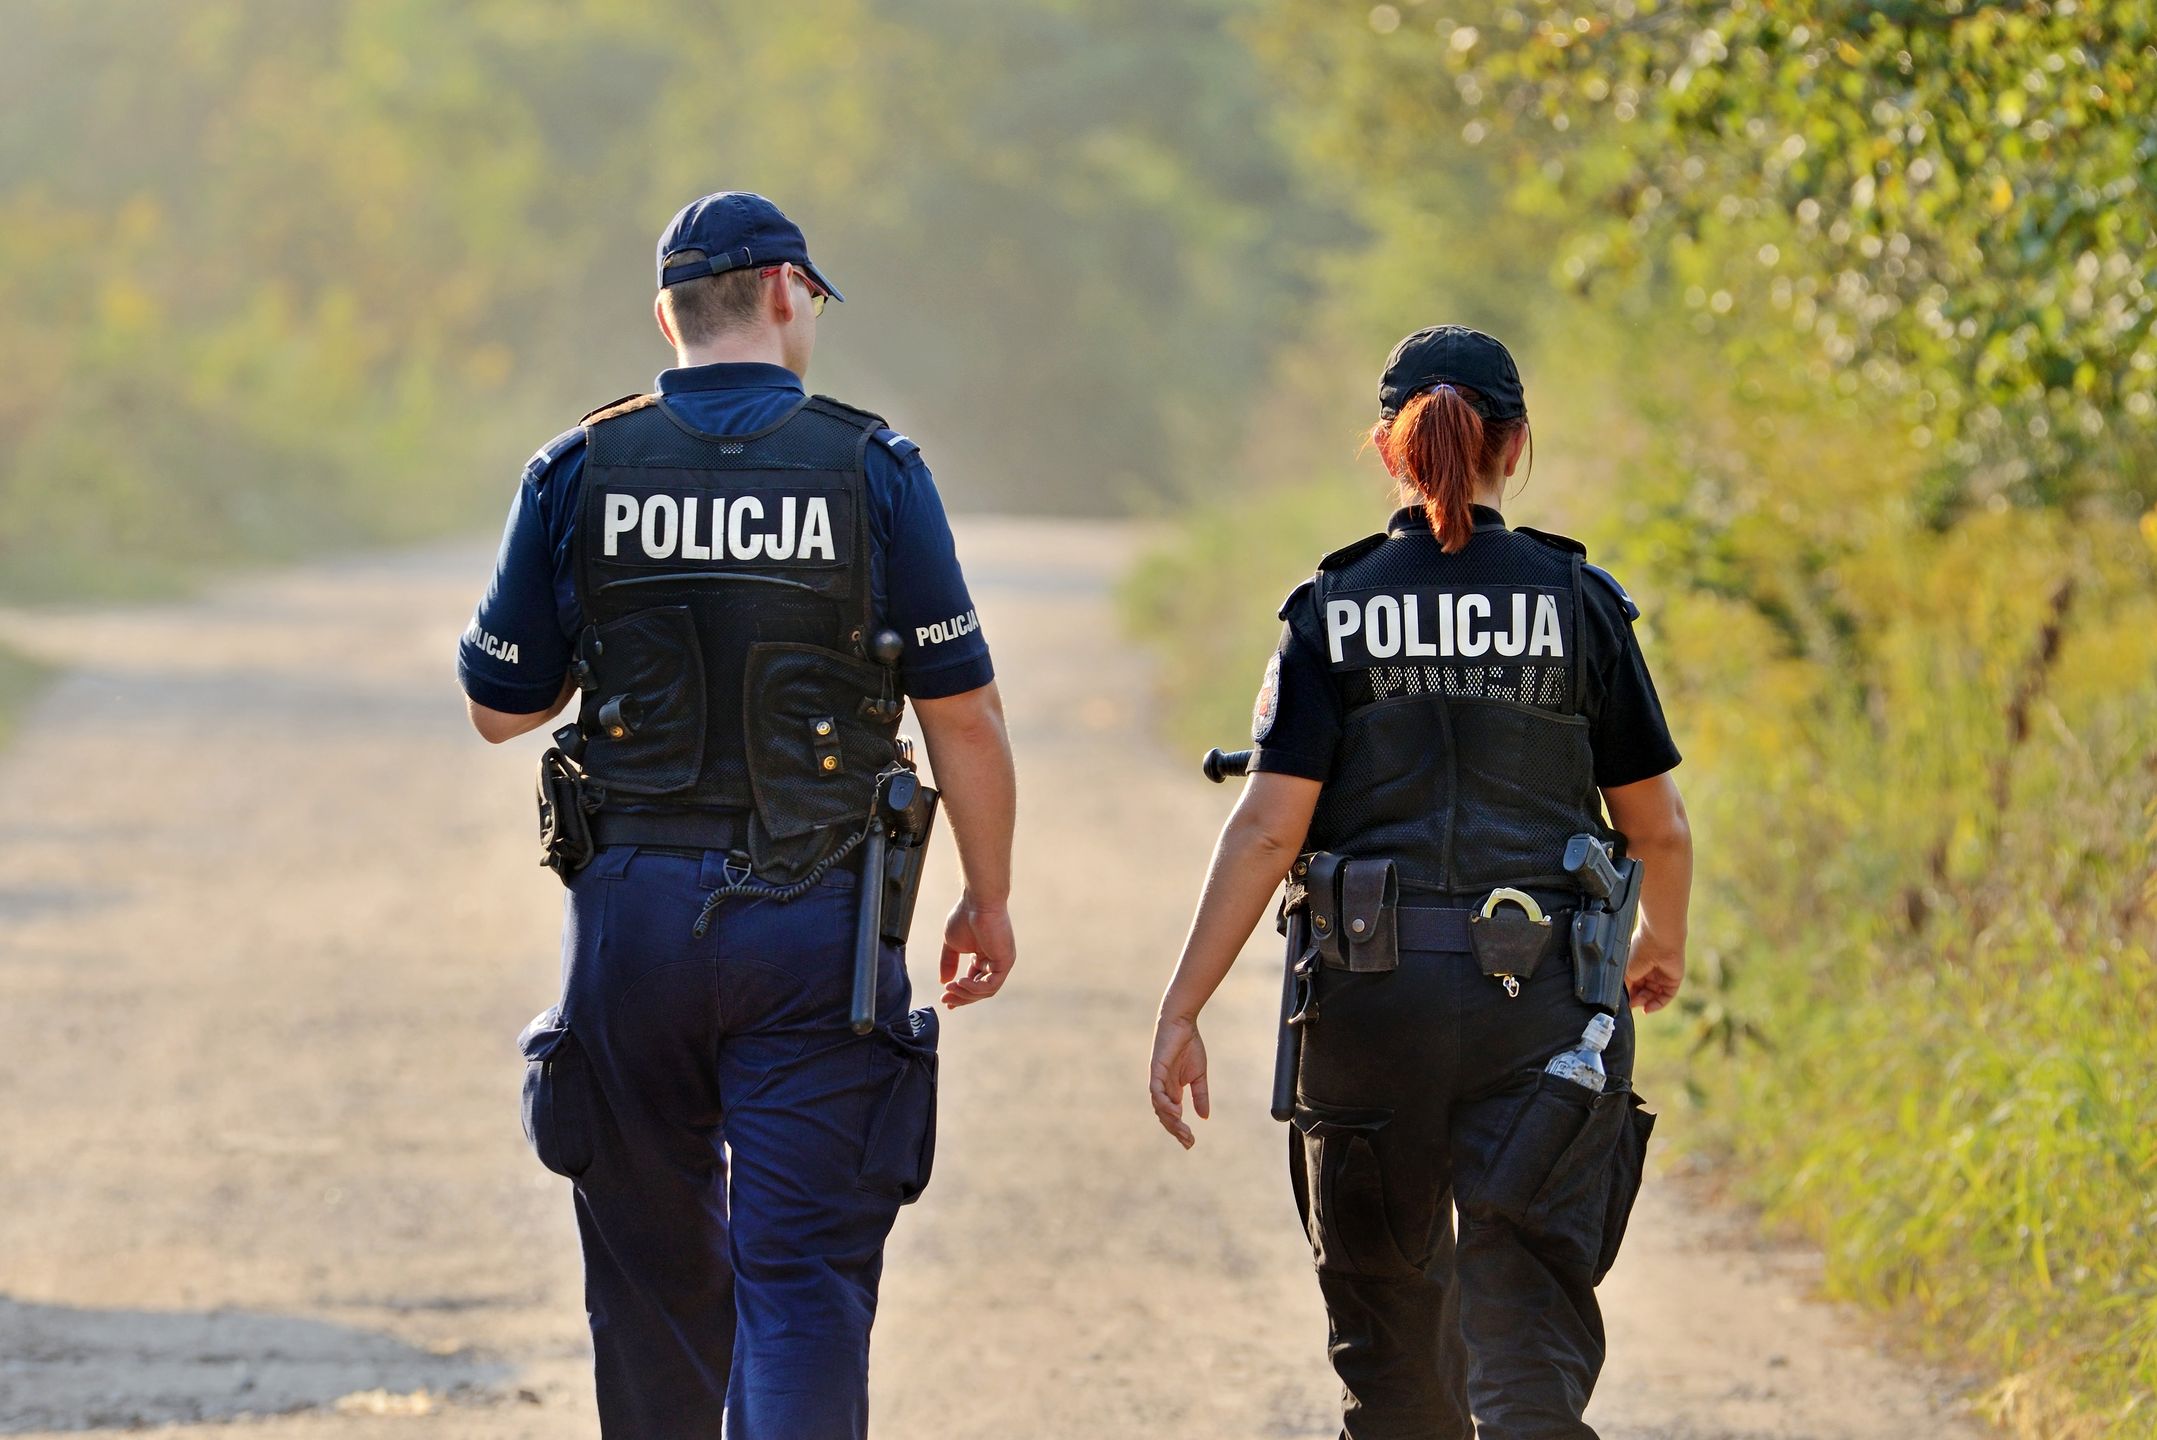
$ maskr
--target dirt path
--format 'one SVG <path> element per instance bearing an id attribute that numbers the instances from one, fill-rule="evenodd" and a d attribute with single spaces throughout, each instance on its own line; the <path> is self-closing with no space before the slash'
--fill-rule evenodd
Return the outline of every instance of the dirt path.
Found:
<path id="1" fill-rule="evenodd" d="M 554 996 L 559 888 L 531 862 L 528 774 L 536 741 L 490 752 L 465 731 L 447 658 L 488 556 L 465 545 L 253 579 L 181 608 L 0 618 L 10 641 L 70 665 L 0 763 L 0 1180 L 0 1435 L 177 1425 L 189 1437 L 567 1437 L 593 1434 L 574 1241 L 565 1190 L 531 1160 L 517 1131 L 515 1033 Z M 1283 1137 L 1263 1113 L 1274 964 L 1263 936 L 1209 1018 L 1220 1112 L 1187 1157 L 1155 1130 L 1143 1099 L 1144 1050 L 1153 1003 L 1228 795 L 1143 738 L 1141 669 L 1118 638 L 1105 592 L 1130 543 L 1120 530 L 996 522 L 969 525 L 961 540 L 1012 708 L 1026 801 L 1018 910 L 1023 969 L 1005 998 L 949 1020 L 938 1178 L 893 1242 L 873 1380 L 879 1435 L 898 1440 L 1324 1437 L 1335 1433 L 1322 1315 L 1282 1173 Z M 1608 1440 L 1962 1436 L 1933 1383 L 1848 1338 L 1846 1316 L 1808 1301 L 1805 1257 L 1756 1248 L 1728 1218 L 1684 1209 L 1670 1184 L 1652 1184 L 1608 1294 L 1614 1357 L 1594 1415 Z M 940 916 L 954 887 L 947 850 L 921 913 Z"/>

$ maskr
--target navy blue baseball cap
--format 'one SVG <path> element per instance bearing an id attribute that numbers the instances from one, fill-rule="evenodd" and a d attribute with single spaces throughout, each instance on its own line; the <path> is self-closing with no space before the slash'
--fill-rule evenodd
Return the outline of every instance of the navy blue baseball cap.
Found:
<path id="1" fill-rule="evenodd" d="M 1441 325 L 1423 329 L 1401 340 L 1389 357 L 1378 389 L 1382 416 L 1390 420 L 1414 395 L 1447 383 L 1477 391 L 1484 403 L 1473 406 L 1488 420 L 1516 420 L 1526 416 L 1523 386 L 1512 356 L 1500 342 L 1486 334 L 1460 325 Z"/>
<path id="2" fill-rule="evenodd" d="M 690 280 L 747 267 L 792 263 L 807 273 L 835 301 L 844 298 L 810 260 L 803 232 L 772 201 L 751 192 L 718 192 L 695 200 L 679 211 L 661 235 L 657 247 L 658 286 L 662 289 Z M 669 264 L 670 258 L 684 251 L 702 251 L 705 258 Z"/>

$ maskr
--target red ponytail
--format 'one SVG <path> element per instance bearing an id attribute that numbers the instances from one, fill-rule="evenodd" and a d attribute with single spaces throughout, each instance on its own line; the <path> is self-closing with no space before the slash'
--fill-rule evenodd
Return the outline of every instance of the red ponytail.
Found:
<path id="1" fill-rule="evenodd" d="M 1444 385 L 1412 397 L 1394 418 L 1376 423 L 1369 441 L 1378 448 L 1390 472 L 1405 490 L 1421 496 L 1433 529 L 1447 554 L 1462 549 L 1473 530 L 1471 507 L 1477 488 L 1500 469 L 1515 430 L 1525 427 L 1526 420 L 1486 421 L 1473 405 L 1483 397 L 1468 387 Z"/>

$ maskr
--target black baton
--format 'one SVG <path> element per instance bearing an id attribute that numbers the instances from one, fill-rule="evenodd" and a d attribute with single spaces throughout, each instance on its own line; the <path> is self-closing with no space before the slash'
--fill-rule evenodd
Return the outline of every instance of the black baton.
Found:
<path id="1" fill-rule="evenodd" d="M 1272 1118 L 1287 1123 L 1294 1117 L 1300 1063 L 1300 1028 L 1292 1021 L 1298 1010 L 1298 967 L 1307 942 L 1307 917 L 1300 908 L 1288 915 L 1284 932 L 1286 941 L 1271 1107 Z"/>
<path id="2" fill-rule="evenodd" d="M 899 740 L 897 753 L 903 770 L 889 768 L 876 778 L 866 838 L 863 843 L 850 1021 L 854 1034 L 867 1035 L 875 1026 L 876 995 L 887 886 L 890 788 L 895 774 L 911 774 L 907 742 Z M 904 650 L 904 640 L 894 629 L 881 628 L 871 637 L 867 656 L 883 670 L 883 695 L 864 706 L 878 718 L 896 723 L 901 707 L 892 690 L 895 668 Z"/>
<path id="3" fill-rule="evenodd" d="M 1246 776 L 1253 752 L 1249 750 L 1224 751 L 1216 747 L 1209 751 L 1202 761 L 1202 770 L 1207 779 L 1217 784 L 1223 783 L 1228 776 Z"/>
<path id="4" fill-rule="evenodd" d="M 877 984 L 882 939 L 887 843 L 882 804 L 878 806 L 861 849 L 863 858 L 855 946 L 850 1026 L 856 1035 L 867 1035 L 874 1028 Z"/>

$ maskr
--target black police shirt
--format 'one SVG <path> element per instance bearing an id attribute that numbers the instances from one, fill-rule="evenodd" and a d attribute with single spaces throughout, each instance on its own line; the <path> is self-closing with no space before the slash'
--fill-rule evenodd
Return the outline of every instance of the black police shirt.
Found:
<path id="1" fill-rule="evenodd" d="M 1613 585 L 1591 575 L 1581 578 L 1586 626 L 1583 711 L 1589 718 L 1595 784 L 1606 789 L 1648 779 L 1673 769 L 1680 760 L 1621 595 Z M 1284 628 L 1254 709 L 1254 753 L 1250 770 L 1324 781 L 1329 777 L 1347 716 L 1343 696 L 1331 673 L 1325 630 L 1314 587 L 1302 587 L 1292 596 L 1283 616 Z M 1428 517 L 1420 507 L 1402 507 L 1388 523 L 1389 533 L 1430 529 Z M 1477 527 L 1503 526 L 1503 517 L 1494 509 L 1478 505 L 1472 509 Z"/>
<path id="2" fill-rule="evenodd" d="M 459 674 L 465 693 L 480 705 L 514 714 L 547 709 L 560 694 L 583 617 L 575 593 L 569 546 L 578 513 L 584 445 L 581 429 L 568 432 L 535 455 L 524 471 L 503 537 L 493 579 L 459 645 Z M 908 639 L 898 668 L 902 690 L 916 699 L 957 695 L 990 683 L 994 666 L 955 553 L 951 530 L 929 470 L 914 442 L 886 428 L 876 431 L 866 452 L 869 519 L 873 529 L 871 584 L 878 614 Z M 656 384 L 662 403 L 708 434 L 746 434 L 778 422 L 804 399 L 802 383 L 792 372 L 771 363 L 723 363 L 663 371 Z"/>

